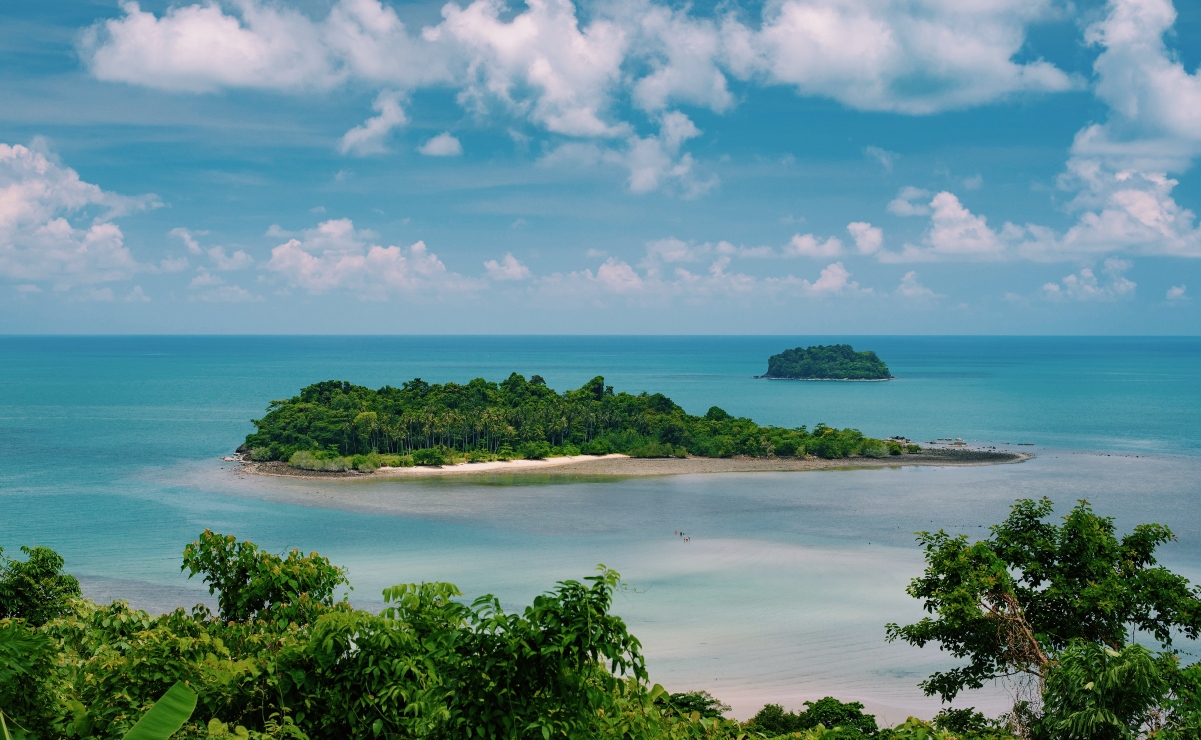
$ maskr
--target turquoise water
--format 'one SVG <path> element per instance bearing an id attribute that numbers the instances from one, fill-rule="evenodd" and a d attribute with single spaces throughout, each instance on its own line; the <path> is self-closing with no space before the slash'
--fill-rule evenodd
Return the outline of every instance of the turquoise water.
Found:
<path id="1" fill-rule="evenodd" d="M 21 543 L 53 546 L 96 598 L 120 596 L 152 610 L 193 603 L 208 594 L 179 574 L 179 552 L 206 526 L 277 549 L 317 549 L 350 569 L 356 604 L 374 607 L 382 586 L 411 580 L 451 580 L 471 595 L 492 591 L 515 609 L 558 579 L 587 575 L 598 562 L 619 569 L 631 584 L 616 605 L 645 645 L 653 677 L 673 690 L 707 688 L 745 716 L 769 699 L 791 705 L 829 693 L 862 700 L 891 719 L 938 710 L 913 685 L 942 660 L 937 653 L 883 643 L 883 623 L 921 616 L 903 586 L 922 566 L 911 533 L 927 527 L 981 533 L 1019 496 L 1048 495 L 1064 506 L 1086 497 L 1125 528 L 1142 521 L 1164 521 L 1180 535 L 1164 552 L 1164 561 L 1201 582 L 1201 527 L 1195 502 L 1201 482 L 1201 342 L 1193 338 L 611 337 L 234 337 L 0 338 L 0 542 L 10 554 Z M 419 376 L 431 381 L 501 378 L 511 371 L 541 374 L 555 388 L 576 387 L 599 373 L 619 390 L 664 392 L 695 414 L 715 404 L 763 423 L 854 426 L 873 436 L 958 437 L 981 442 L 1031 443 L 1037 459 L 1020 465 L 605 480 L 499 478 L 485 485 L 448 481 L 334 483 L 247 478 L 219 459 L 237 445 L 270 399 L 290 396 L 307 383 L 334 377 L 377 387 Z M 754 380 L 772 353 L 794 346 L 839 341 L 878 351 L 899 379 L 888 383 L 813 383 Z M 1004 693 L 991 689 L 967 700 L 981 707 L 1003 707 Z M 671 534 L 679 528 L 693 536 L 687 545 Z"/>

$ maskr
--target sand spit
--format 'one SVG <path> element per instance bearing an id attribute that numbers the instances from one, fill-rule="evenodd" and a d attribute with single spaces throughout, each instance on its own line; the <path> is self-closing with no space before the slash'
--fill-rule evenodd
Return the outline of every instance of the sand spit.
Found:
<path id="1" fill-rule="evenodd" d="M 633 458 L 623 455 L 557 457 L 540 460 L 516 460 L 503 462 L 466 463 L 436 467 L 382 468 L 372 473 L 354 472 L 319 472 L 293 468 L 282 462 L 243 462 L 242 470 L 250 474 L 335 480 L 369 480 L 482 475 L 537 475 L 542 474 L 627 477 L 718 473 L 771 472 L 892 467 L 914 465 L 937 466 L 974 466 L 1024 462 L 1033 456 L 1026 453 L 960 449 L 927 449 L 920 453 L 882 458 L 859 457 L 829 460 L 818 458 L 748 458 L 744 457 L 714 458 L 701 457 L 675 458 Z"/>

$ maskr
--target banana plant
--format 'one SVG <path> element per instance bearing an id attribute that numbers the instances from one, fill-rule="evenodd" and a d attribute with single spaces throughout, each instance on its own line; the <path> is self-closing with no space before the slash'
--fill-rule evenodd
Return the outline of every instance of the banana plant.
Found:
<path id="1" fill-rule="evenodd" d="M 195 692 L 182 682 L 176 682 L 123 737 L 123 740 L 167 740 L 187 722 L 195 709 L 197 698 Z"/>

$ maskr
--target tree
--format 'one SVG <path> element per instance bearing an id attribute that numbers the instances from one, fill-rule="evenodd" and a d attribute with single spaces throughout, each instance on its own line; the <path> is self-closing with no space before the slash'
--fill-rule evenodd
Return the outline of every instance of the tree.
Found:
<path id="1" fill-rule="evenodd" d="M 21 547 L 21 551 L 28 556 L 24 562 L 3 557 L 3 549 L 0 547 L 0 619 L 16 618 L 25 620 L 32 625 L 37 626 L 68 612 L 70 601 L 81 596 L 79 583 L 73 576 L 60 572 L 65 561 L 57 552 L 45 547 Z"/>
<path id="2" fill-rule="evenodd" d="M 906 589 L 933 615 L 908 626 L 886 625 L 889 642 L 898 639 L 920 647 L 934 641 L 957 658 L 968 659 L 965 666 L 933 674 L 921 684 L 927 694 L 938 694 L 948 702 L 965 688 L 978 688 L 993 678 L 1026 675 L 1042 683 L 1056 664 L 1056 657 L 1076 640 L 1120 651 L 1130 638 L 1131 629 L 1146 633 L 1168 648 L 1175 633 L 1194 639 L 1201 628 L 1201 599 L 1186 579 L 1157 564 L 1153 554 L 1158 546 L 1175 539 L 1169 529 L 1157 524 L 1142 524 L 1120 539 L 1116 537 L 1113 519 L 1096 515 L 1087 501 L 1080 501 L 1058 525 L 1050 522 L 1051 501 L 1018 500 L 1006 521 L 991 528 L 989 538 L 972 543 L 963 535 L 953 537 L 942 530 L 917 534 L 925 550 L 926 571 Z"/>
<path id="3" fill-rule="evenodd" d="M 239 542 L 231 535 L 221 535 L 206 529 L 197 541 L 185 546 L 181 570 L 189 570 L 189 577 L 202 573 L 211 593 L 219 592 L 218 601 L 221 617 L 228 621 L 245 621 L 261 616 L 273 616 L 283 621 L 307 621 L 324 608 L 333 607 L 333 595 L 338 586 L 349 583 L 344 570 L 331 564 L 329 560 L 314 552 L 305 557 L 296 549 L 291 550 L 285 558 L 263 551 L 249 541 Z"/>

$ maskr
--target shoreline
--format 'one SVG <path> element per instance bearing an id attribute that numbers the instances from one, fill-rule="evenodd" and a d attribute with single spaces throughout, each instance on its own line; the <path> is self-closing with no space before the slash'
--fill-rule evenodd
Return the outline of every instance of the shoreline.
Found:
<path id="1" fill-rule="evenodd" d="M 777 376 L 760 375 L 751 377 L 755 379 L 780 380 L 808 381 L 813 382 L 885 382 L 897 379 L 895 376 L 884 378 L 796 378 Z"/>
<path id="2" fill-rule="evenodd" d="M 880 458 L 753 458 L 741 457 L 633 458 L 623 455 L 558 457 L 539 460 L 516 460 L 504 462 L 464 463 L 439 467 L 382 468 L 370 473 L 356 471 L 336 472 L 312 471 L 289 467 L 285 462 L 261 462 L 241 461 L 240 470 L 248 474 L 285 478 L 371 481 L 442 477 L 463 477 L 505 475 L 574 475 L 622 477 L 761 472 L 795 472 L 815 470 L 883 468 L 909 466 L 976 466 L 1021 463 L 1034 457 L 1030 453 L 963 449 L 935 449 L 916 453 Z"/>

